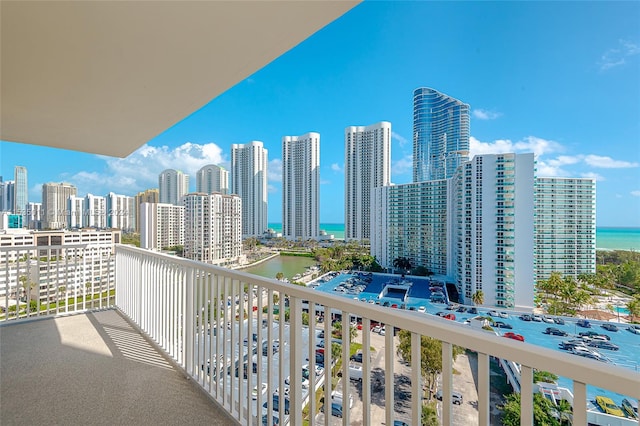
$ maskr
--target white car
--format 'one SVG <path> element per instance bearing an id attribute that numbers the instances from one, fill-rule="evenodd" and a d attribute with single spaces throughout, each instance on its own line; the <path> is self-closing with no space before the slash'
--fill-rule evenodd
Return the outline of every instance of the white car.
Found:
<path id="1" fill-rule="evenodd" d="M 463 403 L 463 399 L 462 395 L 458 392 L 454 391 L 452 391 L 452 403 L 455 404 L 460 405 Z M 442 392 L 442 390 L 438 390 L 435 395 L 436 399 L 442 401 L 443 397 Z"/>
<path id="2" fill-rule="evenodd" d="M 306 391 L 307 390 L 309 389 L 309 382 L 308 380 L 303 378 L 302 381 L 302 389 Z M 284 380 L 285 385 L 290 386 L 290 376 L 289 376 Z"/>
<path id="3" fill-rule="evenodd" d="M 379 333 L 381 336 L 385 336 L 386 332 L 384 327 L 380 329 Z"/>
<path id="4" fill-rule="evenodd" d="M 343 403 L 343 395 L 341 392 L 337 391 L 333 391 L 331 395 L 332 401 L 340 405 L 344 404 Z M 352 395 L 349 395 L 349 403 L 348 408 L 352 408 L 354 403 Z"/>
<path id="5" fill-rule="evenodd" d="M 316 376 L 320 376 L 324 371 L 325 370 L 321 367 L 317 365 L 315 365 L 315 372 Z M 303 373 L 303 377 L 305 373 L 306 373 L 308 377 L 309 364 L 306 364 L 302 366 Z"/>
<path id="6" fill-rule="evenodd" d="M 257 385 L 253 387 L 252 392 L 252 399 L 257 399 L 259 393 L 263 395 L 266 391 L 268 387 L 267 383 L 262 383 L 259 390 Z"/>
<path id="7" fill-rule="evenodd" d="M 372 328 L 372 332 L 376 333 L 380 333 L 380 331 L 382 328 L 381 326 L 377 325 Z"/>

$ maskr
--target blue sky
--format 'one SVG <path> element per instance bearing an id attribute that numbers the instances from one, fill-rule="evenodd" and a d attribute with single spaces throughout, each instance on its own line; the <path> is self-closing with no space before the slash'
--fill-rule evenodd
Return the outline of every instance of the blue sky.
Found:
<path id="1" fill-rule="evenodd" d="M 365 2 L 152 140 L 125 159 L 114 158 L 6 142 L 2 142 L 0 172 L 6 181 L 12 179 L 14 165 L 27 166 L 31 201 L 41 202 L 41 183 L 64 180 L 77 185 L 79 195 L 114 192 L 129 195 L 157 186 L 157 174 L 166 168 L 181 169 L 192 176 L 191 190 L 195 190 L 195 172 L 206 163 L 229 165 L 231 144 L 261 140 L 269 151 L 269 222 L 281 221 L 281 137 L 315 131 L 321 133 L 321 222 L 340 223 L 344 222 L 344 128 L 351 125 L 367 125 L 383 120 L 392 122 L 392 182 L 411 182 L 412 92 L 416 87 L 429 86 L 471 105 L 471 153 L 536 152 L 539 176 L 595 177 L 597 181 L 597 226 L 640 226 L 640 2 Z"/>

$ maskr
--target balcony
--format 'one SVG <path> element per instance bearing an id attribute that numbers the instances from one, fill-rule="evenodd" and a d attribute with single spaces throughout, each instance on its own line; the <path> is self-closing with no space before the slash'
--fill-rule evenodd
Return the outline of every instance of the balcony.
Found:
<path id="1" fill-rule="evenodd" d="M 67 285 L 63 293 L 49 290 L 60 282 L 32 286 L 19 282 L 7 281 L 1 298 L 6 302 L 22 293 L 27 305 L 2 318 L 1 424 L 79 423 L 94 422 L 114 423 L 261 424 L 260 418 L 279 418 L 281 424 L 329 424 L 329 417 L 306 414 L 319 412 L 319 398 L 308 398 L 315 388 L 327 402 L 331 400 L 331 386 L 324 386 L 335 376 L 354 377 L 349 367 L 350 346 L 362 344 L 362 368 L 357 381 L 339 380 L 339 390 L 343 395 L 357 394 L 362 401 L 373 401 L 354 411 L 344 406 L 342 424 L 392 424 L 396 418 L 411 424 L 420 424 L 423 384 L 420 372 L 420 336 L 429 336 L 442 341 L 441 389 L 444 395 L 439 415 L 443 425 L 455 424 L 452 394 L 454 383 L 452 353 L 454 344 L 477 353 L 477 404 L 475 424 L 490 425 L 490 358 L 495 357 L 517 365 L 517 381 L 522 397 L 521 425 L 533 424 L 533 369 L 549 371 L 571 380 L 575 424 L 587 424 L 587 384 L 635 398 L 640 398 L 640 374 L 636 371 L 485 333 L 449 321 L 399 309 L 389 309 L 302 287 L 126 246 L 116 246 L 114 258 L 96 260 L 106 269 L 113 268 L 114 281 L 97 286 L 74 269 L 68 280 L 84 285 Z M 317 322 L 316 315 L 305 316 L 304 310 L 360 319 L 362 327 L 353 341 L 343 340 L 339 360 L 328 349 L 317 359 L 315 349 L 321 340 L 312 329 L 331 337 L 331 321 Z M 399 417 L 397 387 L 402 376 L 398 368 L 394 327 L 410 331 L 413 345 L 409 376 L 403 382 L 409 399 L 404 417 Z M 303 364 L 309 364 L 309 371 L 316 371 L 316 360 L 327 366 L 340 365 L 336 370 L 326 369 L 307 385 L 289 386 L 289 413 L 275 411 L 271 392 L 285 389 L 287 383 L 303 383 Z M 385 369 L 375 372 L 371 361 L 373 338 L 385 343 L 375 346 Z M 20 254 L 5 263 L 5 270 L 24 267 L 29 259 Z M 373 322 L 383 323 L 386 333 L 382 339 L 369 331 Z M 62 255 L 51 261 L 67 265 L 80 260 Z M 261 368 L 242 370 L 252 357 Z M 265 351 L 253 349 L 252 341 L 264 343 Z M 379 388 L 378 373 L 382 382 L 395 385 Z M 46 288 L 47 295 L 36 294 Z"/>

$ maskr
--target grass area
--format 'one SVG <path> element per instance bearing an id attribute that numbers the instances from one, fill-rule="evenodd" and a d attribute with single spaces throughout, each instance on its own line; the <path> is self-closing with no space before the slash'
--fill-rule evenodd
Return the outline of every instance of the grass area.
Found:
<path id="1" fill-rule="evenodd" d="M 291 256 L 304 257 L 308 257 L 312 258 L 314 257 L 313 253 L 307 251 L 293 252 L 289 252 L 281 251 L 280 254 L 282 256 Z"/>
<path id="2" fill-rule="evenodd" d="M 99 293 L 87 295 L 85 300 L 84 296 L 72 297 L 65 300 L 64 298 L 59 298 L 58 300 L 47 303 L 41 303 L 39 311 L 38 311 L 37 306 L 31 306 L 29 311 L 30 315 L 40 312 L 54 311 L 58 308 L 61 309 L 68 305 L 71 306 L 85 302 L 95 302 L 101 299 L 107 300 L 115 296 L 115 289 Z M 26 303 L 20 303 L 20 312 L 16 314 L 15 309 L 10 309 L 13 307 L 9 307 L 9 312 L 0 315 L 0 320 L 18 317 L 26 317 L 27 313 L 26 309 L 27 305 Z"/>

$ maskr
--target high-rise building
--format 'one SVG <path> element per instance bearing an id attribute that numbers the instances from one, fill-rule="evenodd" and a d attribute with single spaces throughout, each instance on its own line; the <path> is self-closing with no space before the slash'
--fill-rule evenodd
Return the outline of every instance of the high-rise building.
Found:
<path id="1" fill-rule="evenodd" d="M 42 187 L 42 229 L 65 229 L 68 225 L 68 215 L 66 209 L 69 197 L 77 195 L 77 189 L 74 185 L 67 183 L 45 183 Z"/>
<path id="2" fill-rule="evenodd" d="M 181 205 L 182 198 L 189 192 L 189 175 L 177 170 L 171 169 L 167 169 L 160 173 L 159 178 L 159 202 L 177 205 Z"/>
<path id="3" fill-rule="evenodd" d="M 79 197 L 74 195 L 70 195 L 67 201 L 67 208 L 68 216 L 67 220 L 68 228 L 71 229 L 83 228 L 85 226 L 86 218 L 84 213 L 85 199 L 84 197 Z"/>
<path id="4" fill-rule="evenodd" d="M 184 197 L 185 215 L 185 232 L 184 257 L 190 259 L 212 264 L 223 265 L 238 262 L 242 255 L 242 203 L 240 197 L 236 195 L 193 193 Z"/>
<path id="5" fill-rule="evenodd" d="M 136 209 L 134 197 L 124 195 L 120 195 L 110 192 L 106 197 L 106 205 L 107 209 L 106 220 L 106 226 L 112 228 L 119 229 L 125 232 L 130 232 L 134 231 L 135 227 Z"/>
<path id="6" fill-rule="evenodd" d="M 84 216 L 83 227 L 96 228 L 107 228 L 107 199 L 103 196 L 97 196 L 92 194 L 88 194 L 85 196 L 84 209 Z"/>
<path id="7" fill-rule="evenodd" d="M 370 238 L 371 216 L 371 199 L 373 188 L 390 185 L 391 155 L 391 122 L 381 122 L 367 126 L 349 126 L 345 130 L 345 239 L 352 240 L 365 240 Z"/>
<path id="8" fill-rule="evenodd" d="M 14 181 L 0 181 L 0 211 L 7 211 L 11 212 L 14 205 L 15 189 Z"/>
<path id="9" fill-rule="evenodd" d="M 214 193 L 229 194 L 229 174 L 227 170 L 220 166 L 214 165 L 206 165 L 199 170 L 196 175 L 196 192 L 209 194 Z"/>
<path id="10" fill-rule="evenodd" d="M 414 91 L 413 102 L 413 182 L 419 182 L 440 179 L 451 178 L 460 164 L 468 159 L 469 149 L 469 105 L 430 88 L 419 88 Z"/>
<path id="11" fill-rule="evenodd" d="M 371 253 L 381 265 L 388 268 L 392 267 L 395 259 L 402 257 L 407 258 L 413 267 L 422 266 L 434 274 L 447 275 L 447 232 L 449 223 L 447 219 L 447 180 L 435 180 L 423 182 L 376 187 L 373 191 L 371 211 L 372 211 L 372 227 L 370 239 Z"/>
<path id="12" fill-rule="evenodd" d="M 551 272 L 558 272 L 564 276 L 571 276 L 576 278 L 581 274 L 594 274 L 596 262 L 596 184 L 593 178 L 546 178 L 537 177 L 536 182 L 535 230 L 536 264 L 536 281 L 549 278 Z"/>
<path id="13" fill-rule="evenodd" d="M 184 216 L 184 206 L 177 206 L 170 204 L 145 202 L 139 205 L 140 217 L 140 244 L 142 248 L 153 250 L 160 250 L 171 247 L 180 246 L 184 246 L 184 231 L 185 227 Z"/>
<path id="14" fill-rule="evenodd" d="M 535 260 L 534 205 L 535 161 L 533 153 L 523 154 L 506 153 L 478 155 L 461 166 L 452 182 L 452 200 L 450 207 L 453 223 L 449 256 L 456 261 L 451 267 L 461 299 L 471 304 L 473 293 L 483 291 L 485 304 L 501 307 L 530 309 L 533 305 L 534 271 Z"/>
<path id="15" fill-rule="evenodd" d="M 14 197 L 13 212 L 16 214 L 23 215 L 25 214 L 28 202 L 28 190 L 27 171 L 26 167 L 22 166 L 15 166 L 14 171 Z"/>
<path id="16" fill-rule="evenodd" d="M 263 143 L 259 141 L 253 141 L 246 144 L 232 144 L 231 149 L 231 193 L 239 196 L 242 202 L 242 237 L 255 236 L 260 236 L 268 229 L 267 202 L 268 198 L 267 189 L 267 176 L 268 150 L 264 149 Z"/>
<path id="17" fill-rule="evenodd" d="M 135 197 L 135 208 L 136 212 L 135 231 L 139 233 L 141 232 L 141 220 L 140 207 L 142 203 L 159 203 L 159 189 L 149 189 L 139 192 Z"/>
<path id="18" fill-rule="evenodd" d="M 29 202 L 27 208 L 26 216 L 27 218 L 27 225 L 28 229 L 34 230 L 38 230 L 42 228 L 42 220 L 41 222 L 42 214 L 42 203 Z"/>
<path id="19" fill-rule="evenodd" d="M 320 137 L 318 133 L 311 132 L 300 136 L 285 136 L 282 141 L 283 169 L 283 189 L 282 193 L 283 201 L 283 236 L 288 239 L 297 240 L 318 239 L 319 235 L 319 176 L 320 154 Z"/>

